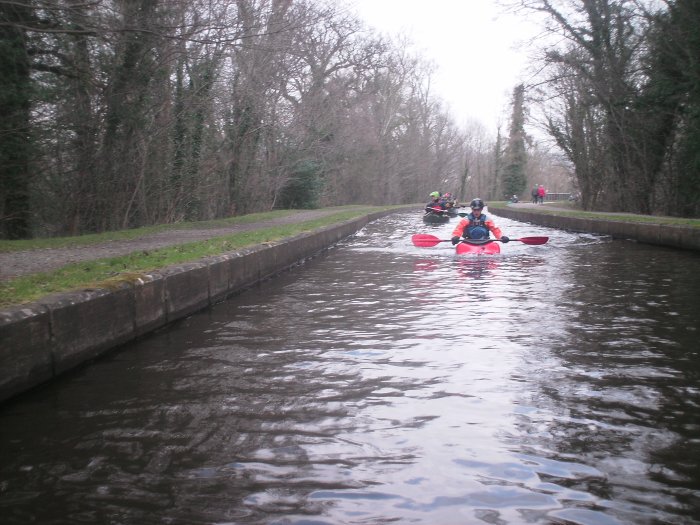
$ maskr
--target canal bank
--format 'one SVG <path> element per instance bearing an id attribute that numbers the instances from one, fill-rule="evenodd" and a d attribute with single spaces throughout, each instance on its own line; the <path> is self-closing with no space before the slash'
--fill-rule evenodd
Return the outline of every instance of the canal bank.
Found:
<path id="1" fill-rule="evenodd" d="M 30 389 L 106 352 L 204 308 L 208 307 L 321 253 L 371 222 L 406 207 L 369 214 L 310 232 L 190 263 L 167 267 L 161 270 L 141 274 L 110 289 L 95 289 L 55 294 L 29 304 L 15 306 L 0 311 L 0 402 Z"/>
<path id="2" fill-rule="evenodd" d="M 659 222 L 635 222 L 624 219 L 625 214 L 619 214 L 620 221 L 610 217 L 614 214 L 598 214 L 590 213 L 591 217 L 577 217 L 574 213 L 558 209 L 552 206 L 523 203 L 491 206 L 492 213 L 510 219 L 542 226 L 582 233 L 592 233 L 610 236 L 615 239 L 628 240 L 642 243 L 687 250 L 700 251 L 700 228 L 664 224 Z"/>
<path id="3" fill-rule="evenodd" d="M 110 289 L 96 289 L 51 295 L 32 303 L 0 310 L 0 402 L 53 378 L 112 349 L 223 300 L 308 259 L 322 252 L 376 219 L 408 208 L 404 206 L 374 213 L 314 231 L 274 242 L 253 246 L 222 255 L 141 274 Z M 564 230 L 609 235 L 615 238 L 685 249 L 700 251 L 700 228 L 573 217 L 546 206 L 519 204 L 491 207 L 494 214 L 520 221 Z"/>

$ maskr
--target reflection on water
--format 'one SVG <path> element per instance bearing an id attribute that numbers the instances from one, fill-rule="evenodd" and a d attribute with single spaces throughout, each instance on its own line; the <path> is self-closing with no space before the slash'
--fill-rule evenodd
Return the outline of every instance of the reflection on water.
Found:
<path id="1" fill-rule="evenodd" d="M 409 235 L 428 231 L 418 216 L 398 215 L 374 223 L 326 255 L 112 355 L 0 408 L 0 514 L 6 523 L 174 523 L 353 524 L 357 523 L 620 524 L 695 523 L 700 511 L 698 345 L 699 276 L 697 255 L 551 230 L 499 218 L 499 225 L 509 236 L 550 235 L 550 243 L 541 247 L 510 243 L 497 256 L 456 256 L 452 247 L 414 248 Z M 449 237 L 450 224 L 429 232 Z"/>

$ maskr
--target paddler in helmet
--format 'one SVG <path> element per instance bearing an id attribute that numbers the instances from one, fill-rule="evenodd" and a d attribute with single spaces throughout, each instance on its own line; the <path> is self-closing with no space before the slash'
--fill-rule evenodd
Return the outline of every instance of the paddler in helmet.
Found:
<path id="1" fill-rule="evenodd" d="M 505 243 L 510 241 L 508 237 L 502 235 L 501 231 L 488 216 L 482 213 L 485 203 L 481 198 L 476 198 L 471 201 L 470 206 L 472 211 L 463 219 L 459 223 L 453 231 L 451 240 L 453 245 L 458 244 L 463 236 L 465 239 L 482 240 L 489 239 L 489 232 L 493 233 L 495 238 Z"/>
<path id="2" fill-rule="evenodd" d="M 456 203 L 451 193 L 449 192 L 445 192 L 441 197 L 440 201 L 444 206 L 447 210 L 456 206 Z"/>
<path id="3" fill-rule="evenodd" d="M 425 210 L 426 212 L 433 213 L 442 214 L 445 209 L 444 205 L 441 201 L 441 197 L 440 192 L 435 191 L 430 193 L 430 198 L 431 198 L 430 202 L 426 205 Z"/>

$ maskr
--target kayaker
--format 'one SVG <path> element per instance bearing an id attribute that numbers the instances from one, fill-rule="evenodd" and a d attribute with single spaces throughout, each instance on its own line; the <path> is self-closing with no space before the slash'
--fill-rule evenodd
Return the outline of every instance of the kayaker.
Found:
<path id="1" fill-rule="evenodd" d="M 461 241 L 461 237 L 477 240 L 489 238 L 489 232 L 493 233 L 495 238 L 505 243 L 510 241 L 508 237 L 502 235 L 501 231 L 482 211 L 485 205 L 483 199 L 476 198 L 471 201 L 470 205 L 472 212 L 460 222 L 454 230 L 452 234 L 451 241 L 454 246 Z"/>
<path id="2" fill-rule="evenodd" d="M 441 196 L 439 192 L 435 191 L 430 194 L 431 201 L 427 204 L 425 208 L 425 212 L 430 212 L 440 214 L 442 214 L 445 209 L 444 204 L 440 201 Z"/>
<path id="3" fill-rule="evenodd" d="M 441 197 L 440 201 L 444 206 L 444 208 L 448 209 L 453 208 L 457 205 L 451 193 L 449 192 L 445 192 Z"/>

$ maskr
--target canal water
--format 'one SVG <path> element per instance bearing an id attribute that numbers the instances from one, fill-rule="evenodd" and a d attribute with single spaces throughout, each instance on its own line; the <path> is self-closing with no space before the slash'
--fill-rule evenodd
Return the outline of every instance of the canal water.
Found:
<path id="1" fill-rule="evenodd" d="M 413 214 L 402 213 L 376 221 L 325 254 L 206 311 L 193 316 L 0 407 L 0 522 L 7 524 L 265 524 L 284 525 L 359 524 L 700 524 L 700 258 L 697 254 L 549 229 L 496 217 L 497 223 L 510 238 L 547 234 L 551 241 L 538 247 L 511 241 L 495 256 L 456 256 L 450 242 L 419 249 L 411 244 L 412 233 L 430 233 L 447 240 L 454 224 L 429 228 Z"/>

